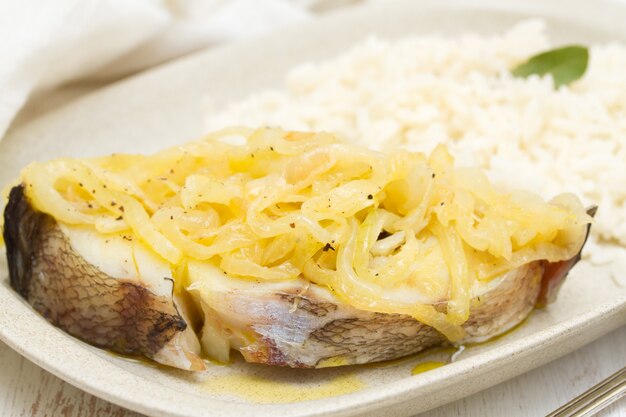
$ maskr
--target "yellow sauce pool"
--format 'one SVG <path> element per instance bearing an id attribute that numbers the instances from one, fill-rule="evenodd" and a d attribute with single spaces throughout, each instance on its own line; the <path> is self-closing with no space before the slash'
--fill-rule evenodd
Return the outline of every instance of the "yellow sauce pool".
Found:
<path id="1" fill-rule="evenodd" d="M 418 364 L 412 369 L 411 374 L 414 375 L 429 371 L 438 368 L 447 364 L 447 362 L 435 361 L 426 361 Z"/>
<path id="2" fill-rule="evenodd" d="M 348 373 L 317 384 L 301 384 L 290 382 L 277 381 L 253 375 L 244 374 L 228 375 L 213 377 L 204 382 L 204 388 L 212 393 L 227 394 L 233 394 L 251 402 L 260 403 L 288 403 L 325 398 L 356 392 L 368 386 L 353 373 Z"/>

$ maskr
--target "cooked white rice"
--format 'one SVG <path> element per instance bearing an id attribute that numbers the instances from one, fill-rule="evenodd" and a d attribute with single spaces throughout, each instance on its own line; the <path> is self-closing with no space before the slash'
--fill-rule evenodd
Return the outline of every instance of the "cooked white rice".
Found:
<path id="1" fill-rule="evenodd" d="M 498 37 L 469 35 L 450 38 L 430 36 L 408 38 L 393 42 L 372 38 L 330 61 L 306 65 L 293 69 L 287 76 L 283 90 L 264 92 L 232 105 L 223 112 L 209 116 L 209 128 L 213 130 L 232 124 L 280 126 L 287 129 L 335 131 L 351 141 L 364 143 L 379 149 L 398 145 L 412 150 L 429 151 L 438 143 L 447 144 L 460 165 L 476 165 L 485 169 L 492 180 L 499 186 L 534 190 L 547 198 L 564 191 L 576 193 L 587 204 L 596 204 L 600 207 L 588 252 L 593 263 L 612 263 L 616 276 L 626 275 L 626 113 L 626 46 L 613 44 L 590 47 L 590 65 L 584 78 L 555 92 L 551 77 L 513 78 L 508 70 L 532 55 L 552 47 L 541 21 L 524 21 Z"/>

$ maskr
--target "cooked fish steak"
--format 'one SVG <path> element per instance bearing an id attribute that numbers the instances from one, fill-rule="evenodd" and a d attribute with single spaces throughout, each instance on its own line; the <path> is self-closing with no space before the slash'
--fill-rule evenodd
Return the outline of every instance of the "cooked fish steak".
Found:
<path id="1" fill-rule="evenodd" d="M 90 233 L 58 224 L 52 217 L 32 209 L 20 185 L 12 190 L 5 214 L 5 237 L 12 286 L 45 318 L 69 333 L 92 344 L 127 354 L 140 354 L 167 365 L 190 370 L 204 370 L 196 335 L 188 325 L 172 296 L 171 280 L 164 276 L 154 279 L 154 273 L 135 277 L 126 261 L 139 258 L 123 250 L 119 253 L 101 248 L 89 238 Z M 208 263 L 190 262 L 188 268 L 193 282 L 190 291 L 198 295 L 204 314 L 204 325 L 201 337 L 203 351 L 215 360 L 228 362 L 231 349 L 238 350 L 248 362 L 295 367 L 320 367 L 367 363 L 388 360 L 416 353 L 433 346 L 449 344 L 448 339 L 436 330 L 406 315 L 378 313 L 360 310 L 341 301 L 327 289 L 303 279 L 285 282 L 259 283 L 226 275 L 222 270 Z M 540 260 L 520 267 L 475 289 L 469 319 L 463 326 L 466 336 L 456 343 L 481 342 L 504 332 L 524 320 L 537 303 L 545 303 L 554 298 L 556 290 L 578 258 L 552 265 Z M 159 270 L 158 261 L 153 259 L 142 263 L 153 270 Z"/>
<path id="2" fill-rule="evenodd" d="M 344 143 L 332 134 L 232 127 L 193 142 L 150 155 L 117 155 L 79 160 L 66 158 L 26 166 L 5 210 L 5 236 L 12 286 L 48 320 L 87 342 L 123 353 L 142 354 L 161 363 L 192 370 L 205 367 L 199 355 L 226 362 L 235 348 L 250 362 L 296 367 L 321 367 L 381 361 L 417 352 L 434 345 L 482 341 L 508 330 L 525 318 L 535 305 L 551 301 L 570 268 L 576 263 L 592 220 L 575 194 L 562 193 L 547 201 L 527 191 L 498 192 L 480 170 L 454 167 L 454 157 L 441 145 L 428 155 L 400 150 L 384 153 Z"/>

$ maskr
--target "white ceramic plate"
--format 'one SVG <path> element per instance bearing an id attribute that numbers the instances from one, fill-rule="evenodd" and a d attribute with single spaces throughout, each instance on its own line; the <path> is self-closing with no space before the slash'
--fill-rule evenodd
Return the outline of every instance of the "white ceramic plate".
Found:
<path id="1" fill-rule="evenodd" d="M 115 403 L 146 414 L 158 416 L 277 416 L 365 415 L 408 416 L 466 396 L 541 365 L 571 351 L 621 325 L 626 324 L 626 289 L 616 286 L 606 271 L 581 263 L 569 277 L 556 304 L 537 312 L 517 331 L 497 341 L 465 352 L 457 362 L 413 377 L 409 372 L 416 359 L 383 368 L 365 366 L 345 369 L 307 370 L 280 369 L 239 363 L 227 368 L 216 366 L 199 375 L 157 368 L 120 358 L 84 344 L 48 324 L 9 288 L 5 266 L 0 272 L 0 337 L 17 351 L 49 371 L 80 388 Z M 339 14 L 326 19 L 265 38 L 202 53 L 117 84 L 14 131 L 0 143 L 0 184 L 16 177 L 21 167 L 33 160 L 44 160 L 57 156 L 84 156 L 123 151 L 148 152 L 202 135 L 206 96 L 218 105 L 279 84 L 287 69 L 298 63 L 333 56 L 371 33 L 391 38 L 409 34 L 435 32 L 453 34 L 466 31 L 499 32 L 525 17 L 540 16 L 548 20 L 551 37 L 558 42 L 626 41 L 626 8 L 608 1 L 518 2 L 504 1 L 424 1 L 390 2 Z M 367 386 L 358 391 L 328 399 L 280 404 L 257 404 L 244 397 L 215 389 L 242 383 L 240 379 L 231 380 L 228 375 L 255 375 L 262 380 L 278 381 L 282 398 L 296 400 L 297 393 L 345 388 L 356 381 Z M 266 384 L 259 382 L 238 391 L 250 394 L 255 386 L 262 389 Z M 349 382 L 337 385 L 338 377 Z"/>

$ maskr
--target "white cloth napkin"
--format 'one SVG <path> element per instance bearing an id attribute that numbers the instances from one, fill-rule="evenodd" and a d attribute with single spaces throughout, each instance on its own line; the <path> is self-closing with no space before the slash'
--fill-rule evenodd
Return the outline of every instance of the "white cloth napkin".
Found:
<path id="1" fill-rule="evenodd" d="M 66 83 L 86 79 L 114 79 L 204 47 L 230 40 L 258 35 L 279 27 L 308 20 L 312 16 L 311 8 L 319 6 L 320 0 L 57 0 L 53 1 L 35 0 L 0 0 L 0 139 L 15 116 L 30 98 L 35 99 Z"/>

